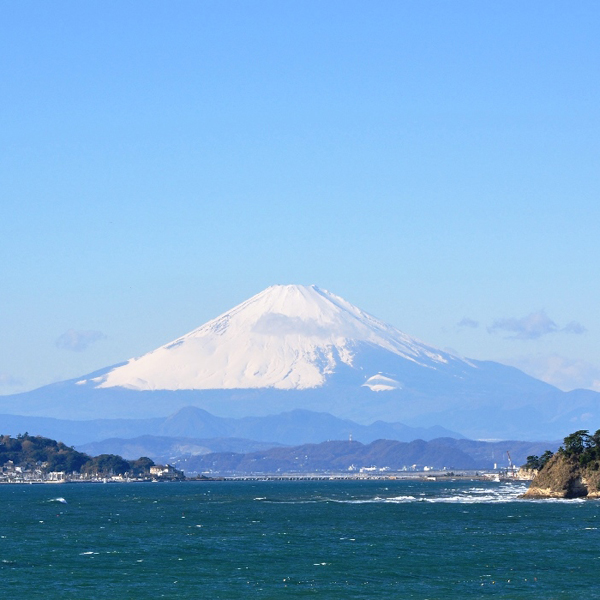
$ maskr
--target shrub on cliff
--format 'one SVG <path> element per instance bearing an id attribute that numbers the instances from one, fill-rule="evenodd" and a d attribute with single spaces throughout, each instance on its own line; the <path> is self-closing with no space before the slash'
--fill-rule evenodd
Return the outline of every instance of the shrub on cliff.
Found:
<path id="1" fill-rule="evenodd" d="M 564 445 L 559 448 L 558 452 L 564 456 L 577 459 L 581 466 L 588 466 L 595 470 L 599 469 L 598 461 L 600 461 L 600 430 L 597 430 L 594 434 L 590 435 L 588 430 L 579 430 L 564 438 Z"/>
<path id="2" fill-rule="evenodd" d="M 553 452 L 547 450 L 539 457 L 535 455 L 531 455 L 527 457 L 527 462 L 522 467 L 529 470 L 536 470 L 538 471 L 542 469 L 554 454 Z"/>

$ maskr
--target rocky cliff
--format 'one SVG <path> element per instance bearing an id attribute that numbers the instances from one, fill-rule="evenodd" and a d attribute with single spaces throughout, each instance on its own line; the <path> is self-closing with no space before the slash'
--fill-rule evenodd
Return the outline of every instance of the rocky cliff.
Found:
<path id="1" fill-rule="evenodd" d="M 582 465 L 577 456 L 568 456 L 558 451 L 540 470 L 533 479 L 528 491 L 524 494 L 523 498 L 532 499 L 555 498 L 600 498 L 600 463 L 595 461 Z"/>

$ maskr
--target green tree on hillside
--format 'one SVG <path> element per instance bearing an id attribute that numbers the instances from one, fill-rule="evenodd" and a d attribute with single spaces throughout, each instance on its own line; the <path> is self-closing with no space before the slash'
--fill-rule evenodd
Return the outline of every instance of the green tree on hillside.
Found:
<path id="1" fill-rule="evenodd" d="M 577 459 L 582 466 L 590 465 L 592 469 L 597 470 L 600 466 L 600 430 L 597 430 L 594 434 L 590 435 L 588 430 L 579 430 L 564 438 L 563 446 L 559 447 L 559 453 L 567 457 Z"/>
<path id="2" fill-rule="evenodd" d="M 8 435 L 0 435 L 0 467 L 11 460 L 17 466 L 28 468 L 41 468 L 44 472 L 59 471 L 68 473 L 81 472 L 92 474 L 98 474 L 102 476 L 131 474 L 136 476 L 148 474 L 150 467 L 154 465 L 153 461 L 145 456 L 135 461 L 128 461 L 117 455 L 105 454 L 93 458 L 70 447 L 61 442 L 39 436 L 32 436 L 25 432 L 14 438 Z"/>

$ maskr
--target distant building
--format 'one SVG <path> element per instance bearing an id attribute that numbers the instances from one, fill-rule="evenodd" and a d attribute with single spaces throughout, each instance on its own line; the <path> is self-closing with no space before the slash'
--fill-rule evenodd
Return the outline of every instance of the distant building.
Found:
<path id="1" fill-rule="evenodd" d="M 5 462 L 2 468 L 2 471 L 6 473 L 14 473 L 15 469 L 14 462 L 11 460 Z"/>
<path id="2" fill-rule="evenodd" d="M 185 478 L 183 471 L 177 469 L 171 465 L 167 464 L 168 465 L 155 465 L 150 467 L 150 475 L 156 478 L 165 479 L 181 479 Z"/>

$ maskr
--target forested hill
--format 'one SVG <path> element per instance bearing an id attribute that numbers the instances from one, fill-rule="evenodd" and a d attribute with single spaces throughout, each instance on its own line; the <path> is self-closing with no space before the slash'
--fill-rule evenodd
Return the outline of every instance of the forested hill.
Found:
<path id="1" fill-rule="evenodd" d="M 24 469 L 38 468 L 43 472 L 87 473 L 123 475 L 127 473 L 135 476 L 147 474 L 154 462 L 148 458 L 143 457 L 136 460 L 128 461 L 117 455 L 106 454 L 95 457 L 90 456 L 64 444 L 51 439 L 39 436 L 32 436 L 26 433 L 15 437 L 0 435 L 0 467 L 12 462 L 15 467 L 20 467 Z"/>
<path id="2" fill-rule="evenodd" d="M 540 443 L 507 441 L 494 443 L 441 438 L 430 441 L 416 440 L 408 443 L 389 440 L 378 440 L 366 445 L 356 441 L 333 441 L 289 447 L 279 447 L 245 454 L 229 452 L 224 452 L 180 458 L 176 465 L 187 472 L 238 473 L 315 472 L 324 471 L 335 472 L 346 471 L 352 468 L 371 467 L 382 469 L 398 470 L 414 468 L 421 470 L 426 466 L 438 469 L 478 469 L 493 468 L 494 462 L 504 459 L 508 449 L 517 461 L 544 446 Z"/>
<path id="3" fill-rule="evenodd" d="M 548 451 L 541 456 L 529 456 L 525 467 L 537 472 L 529 489 L 524 496 L 528 498 L 600 498 L 600 429 L 592 434 L 587 430 L 579 430 L 564 438 L 563 444 L 556 453 Z"/>

